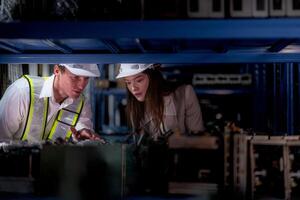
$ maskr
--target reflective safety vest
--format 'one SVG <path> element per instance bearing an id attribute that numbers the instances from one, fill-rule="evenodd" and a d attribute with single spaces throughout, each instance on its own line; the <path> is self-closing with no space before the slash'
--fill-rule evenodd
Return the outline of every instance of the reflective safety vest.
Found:
<path id="1" fill-rule="evenodd" d="M 29 87 L 30 98 L 29 99 L 29 105 L 26 119 L 26 123 L 20 140 L 38 141 L 45 140 L 55 140 L 60 137 L 60 138 L 68 140 L 71 137 L 72 133 L 70 129 L 71 126 L 76 126 L 82 110 L 84 103 L 84 96 L 82 95 L 78 98 L 70 105 L 58 111 L 50 131 L 46 133 L 47 120 L 49 105 L 49 97 L 39 98 L 44 82 L 46 78 L 24 75 L 23 77 L 28 81 Z"/>

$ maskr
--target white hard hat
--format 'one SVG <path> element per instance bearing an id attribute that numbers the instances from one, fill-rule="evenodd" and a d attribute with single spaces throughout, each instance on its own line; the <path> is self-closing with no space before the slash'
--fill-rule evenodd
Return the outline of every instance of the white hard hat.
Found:
<path id="1" fill-rule="evenodd" d="M 98 77 L 100 76 L 100 72 L 98 68 L 97 64 L 60 64 L 58 65 L 66 67 L 71 73 L 72 73 L 78 76 L 96 77 Z"/>
<path id="2" fill-rule="evenodd" d="M 121 64 L 118 75 L 116 76 L 116 80 L 117 79 L 129 76 L 135 75 L 141 72 L 142 72 L 147 69 L 152 67 L 152 64 L 145 64 L 131 63 L 127 63 L 125 64 Z"/>

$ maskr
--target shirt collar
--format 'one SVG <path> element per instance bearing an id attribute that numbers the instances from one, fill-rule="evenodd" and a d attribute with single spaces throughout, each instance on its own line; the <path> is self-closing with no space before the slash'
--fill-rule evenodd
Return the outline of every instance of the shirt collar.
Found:
<path id="1" fill-rule="evenodd" d="M 53 86 L 54 78 L 55 76 L 53 75 L 49 77 L 45 80 L 45 81 L 42 88 L 39 98 L 50 97 L 54 96 L 53 95 Z"/>
<path id="2" fill-rule="evenodd" d="M 55 101 L 53 94 L 53 85 L 55 76 L 53 73 L 53 75 L 47 78 L 44 83 L 39 97 L 40 98 L 50 97 L 52 102 L 56 102 Z M 65 107 L 73 103 L 74 100 L 72 98 L 69 98 L 65 99 L 62 105 L 62 107 Z"/>

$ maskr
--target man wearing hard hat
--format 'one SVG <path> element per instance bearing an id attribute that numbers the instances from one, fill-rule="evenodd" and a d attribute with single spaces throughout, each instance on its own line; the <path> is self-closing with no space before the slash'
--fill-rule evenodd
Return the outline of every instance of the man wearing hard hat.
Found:
<path id="1" fill-rule="evenodd" d="M 51 140 L 55 141 L 59 138 L 64 140 L 75 139 L 73 140 L 88 139 L 100 139 L 93 131 L 93 125 L 91 119 L 91 108 L 90 104 L 83 94 L 84 89 L 88 83 L 90 77 L 97 77 L 101 75 L 96 64 L 60 64 L 54 66 L 54 73 L 52 76 L 45 78 L 25 75 L 16 81 L 8 88 L 0 101 L 0 141 L 17 140 L 27 141 L 31 143 L 40 142 L 46 140 Z"/>

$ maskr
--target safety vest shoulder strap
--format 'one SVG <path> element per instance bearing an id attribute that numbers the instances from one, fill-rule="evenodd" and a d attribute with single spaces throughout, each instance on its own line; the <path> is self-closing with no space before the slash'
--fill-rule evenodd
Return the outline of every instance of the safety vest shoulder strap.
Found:
<path id="1" fill-rule="evenodd" d="M 44 98 L 40 99 L 39 96 L 44 83 L 45 78 L 24 75 L 22 78 L 26 79 L 29 85 L 29 103 L 25 126 L 22 133 L 21 140 L 41 140 L 45 130 L 47 120 L 48 110 L 49 98 Z"/>

